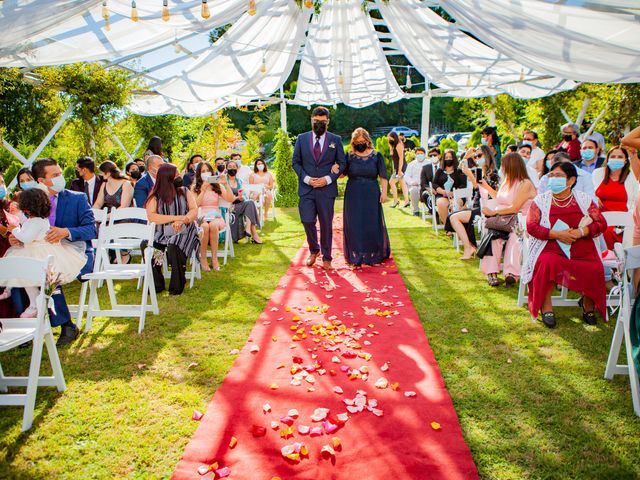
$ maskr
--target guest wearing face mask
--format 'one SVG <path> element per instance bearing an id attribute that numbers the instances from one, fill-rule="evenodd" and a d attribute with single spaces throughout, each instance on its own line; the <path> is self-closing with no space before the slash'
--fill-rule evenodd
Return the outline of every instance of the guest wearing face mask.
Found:
<path id="1" fill-rule="evenodd" d="M 139 165 L 135 162 L 129 162 L 125 167 L 125 172 L 128 177 L 130 182 L 134 187 L 138 180 L 141 178 L 142 174 L 139 168 Z"/>
<path id="2" fill-rule="evenodd" d="M 576 168 L 577 174 L 577 180 L 574 189 L 580 191 L 587 193 L 593 200 L 597 204 L 598 201 L 596 196 L 591 174 L 590 174 L 579 168 Z M 547 172 L 552 169 L 554 164 L 563 161 L 570 161 L 568 153 L 564 151 L 560 151 L 556 153 L 551 161 L 551 166 L 544 165 Z M 549 189 L 549 174 L 546 172 L 540 180 L 538 187 L 538 193 L 546 193 Z"/>
<path id="3" fill-rule="evenodd" d="M 400 143 L 399 136 L 393 131 L 388 134 L 388 142 L 393 165 L 393 173 L 389 182 L 393 200 L 391 208 L 395 208 L 399 205 L 398 198 L 397 184 L 399 183 L 402 191 L 405 202 L 403 208 L 408 207 L 410 204 L 407 186 L 404 177 L 407 166 L 405 155 L 404 145 L 401 141 Z"/>
<path id="4" fill-rule="evenodd" d="M 441 159 L 440 150 L 436 147 L 429 150 L 429 157 L 422 169 L 420 175 L 420 199 L 427 207 L 429 213 L 432 213 L 434 207 L 431 203 L 432 184 L 436 173 L 440 167 Z"/>
<path id="5" fill-rule="evenodd" d="M 563 140 L 555 148 L 555 149 L 567 152 L 572 162 L 578 162 L 581 158 L 581 144 L 578 138 L 580 132 L 579 125 L 572 123 L 566 123 L 561 127 L 561 131 Z"/>
<path id="6" fill-rule="evenodd" d="M 581 146 L 581 160 L 576 163 L 576 167 L 581 169 L 589 173 L 593 174 L 595 170 L 601 168 L 605 159 L 600 157 L 600 147 L 598 143 L 595 139 L 589 138 L 584 140 Z"/>
<path id="7" fill-rule="evenodd" d="M 184 188 L 190 188 L 194 179 L 195 173 L 195 169 L 198 164 L 203 161 L 202 155 L 196 154 L 191 156 L 188 162 L 186 171 L 182 177 Z"/>
<path id="8" fill-rule="evenodd" d="M 269 172 L 265 161 L 261 157 L 254 162 L 254 171 L 249 177 L 249 184 L 260 184 L 264 185 L 264 200 L 263 204 L 264 216 L 264 222 L 268 217 L 268 213 L 269 209 L 273 203 L 273 196 L 274 180 L 273 175 Z M 258 195 L 253 193 L 252 193 L 252 195 Z"/>
<path id="9" fill-rule="evenodd" d="M 220 157 L 217 157 L 214 162 L 215 170 L 214 175 L 218 175 L 218 176 L 223 174 L 226 173 L 226 162 L 224 158 Z"/>
<path id="10" fill-rule="evenodd" d="M 594 171 L 592 177 L 600 210 L 604 212 L 609 211 L 627 212 L 633 210 L 638 193 L 638 183 L 631 171 L 629 153 L 621 147 L 616 147 L 609 150 L 603 166 Z M 622 242 L 622 231 L 618 230 L 615 225 L 610 225 L 604 233 L 604 239 L 609 250 L 613 249 L 615 243 Z"/>
<path id="11" fill-rule="evenodd" d="M 419 216 L 420 214 L 419 208 L 421 172 L 426 163 L 426 150 L 422 147 L 418 147 L 415 151 L 415 159 L 408 164 L 404 179 L 408 187 L 412 211 L 414 216 Z"/>
<path id="12" fill-rule="evenodd" d="M 533 168 L 538 172 L 542 171 L 543 166 L 543 162 L 545 158 L 545 153 L 540 147 L 538 138 L 538 134 L 534 131 L 525 128 L 523 135 L 522 145 L 530 145 L 532 149 L 529 161 L 528 166 Z M 539 174 L 535 177 L 539 178 Z"/>
<path id="13" fill-rule="evenodd" d="M 447 218 L 449 211 L 450 202 L 453 197 L 453 190 L 459 188 L 465 188 L 467 183 L 467 179 L 464 173 L 458 167 L 458 161 L 454 150 L 445 150 L 442 157 L 441 167 L 435 174 L 432 186 L 434 190 L 436 199 L 436 206 L 440 222 L 444 224 Z"/>
<path id="14" fill-rule="evenodd" d="M 95 161 L 89 157 L 82 157 L 76 161 L 76 173 L 78 178 L 73 180 L 71 183 L 70 189 L 74 191 L 85 193 L 89 204 L 93 205 L 96 201 L 103 182 L 102 178 L 95 175 Z"/>
<path id="15" fill-rule="evenodd" d="M 549 328 L 554 328 L 556 323 L 551 296 L 556 285 L 563 286 L 582 295 L 580 302 L 583 310 L 583 321 L 591 326 L 596 323 L 595 310 L 606 319 L 606 293 L 603 264 L 600 257 L 596 238 L 606 230 L 607 224 L 599 210 L 588 195 L 574 189 L 577 177 L 576 167 L 571 162 L 556 162 L 550 169 L 549 191 L 538 195 L 531 206 L 527 218 L 527 232 L 529 236 L 529 254 L 523 267 L 521 281 L 529 285 L 528 304 L 531 317 L 536 318 L 541 312 L 544 325 Z"/>
<path id="16" fill-rule="evenodd" d="M 5 198 L 8 212 L 13 215 L 19 215 L 20 212 L 18 206 L 18 199 L 20 192 L 34 188 L 36 188 L 38 184 L 33 178 L 30 168 L 24 167 L 17 172 L 17 185 L 13 192 L 12 198 Z"/>
<path id="17" fill-rule="evenodd" d="M 231 160 L 227 163 L 227 175 L 221 178 L 221 183 L 225 183 L 231 190 L 234 196 L 233 205 L 233 211 L 235 215 L 232 218 L 231 227 L 235 242 L 246 235 L 249 239 L 249 243 L 261 244 L 263 243 L 257 231 L 257 226 L 259 222 L 258 214 L 256 206 L 253 201 L 245 199 L 241 180 L 237 178 L 238 166 L 235 161 Z M 241 227 L 244 219 L 244 228 Z"/>
<path id="18" fill-rule="evenodd" d="M 537 189 L 539 182 L 539 176 L 537 171 L 534 167 L 530 165 L 530 160 L 532 152 L 532 146 L 524 143 L 519 146 L 517 151 L 525 162 L 528 174 L 530 179 Z"/>
<path id="19" fill-rule="evenodd" d="M 136 204 L 139 208 L 143 208 L 149 195 L 155 184 L 156 175 L 159 167 L 165 163 L 164 159 L 160 156 L 152 154 L 146 157 L 146 172 L 136 183 L 134 190 L 134 199 Z"/>
<path id="20" fill-rule="evenodd" d="M 497 128 L 494 126 L 488 126 L 483 129 L 481 133 L 481 141 L 482 145 L 487 146 L 491 151 L 496 161 L 496 165 L 498 170 L 500 169 L 501 165 L 501 158 L 502 156 L 500 144 L 500 139 L 497 133 Z"/>

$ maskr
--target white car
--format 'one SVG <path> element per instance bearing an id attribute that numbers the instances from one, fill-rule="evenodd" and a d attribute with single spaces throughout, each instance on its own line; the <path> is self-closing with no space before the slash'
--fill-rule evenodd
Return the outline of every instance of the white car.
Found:
<path id="1" fill-rule="evenodd" d="M 394 132 L 399 135 L 403 133 L 406 137 L 419 136 L 419 132 L 410 128 L 403 126 L 396 126 L 391 129 L 392 132 Z"/>

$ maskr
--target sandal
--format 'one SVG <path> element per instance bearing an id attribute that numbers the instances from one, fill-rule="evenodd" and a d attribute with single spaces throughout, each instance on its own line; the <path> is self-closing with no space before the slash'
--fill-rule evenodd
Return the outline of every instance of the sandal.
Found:
<path id="1" fill-rule="evenodd" d="M 584 297 L 581 297 L 578 302 L 578 305 L 582 308 L 583 316 L 583 320 L 586 324 L 591 325 L 596 325 L 597 323 L 597 319 L 595 313 L 595 309 L 591 311 L 587 312 L 585 309 L 584 304 Z"/>
<path id="2" fill-rule="evenodd" d="M 399 202 L 396 202 L 389 207 L 393 208 L 396 208 L 399 204 Z"/>
<path id="3" fill-rule="evenodd" d="M 547 313 L 542 313 L 542 321 L 544 325 L 548 328 L 555 328 L 556 324 L 556 320 L 555 317 L 554 312 L 545 312 Z"/>
<path id="4" fill-rule="evenodd" d="M 498 276 L 490 275 L 487 279 L 489 286 L 494 287 L 495 287 L 499 286 L 500 282 L 500 280 L 496 277 Z"/>

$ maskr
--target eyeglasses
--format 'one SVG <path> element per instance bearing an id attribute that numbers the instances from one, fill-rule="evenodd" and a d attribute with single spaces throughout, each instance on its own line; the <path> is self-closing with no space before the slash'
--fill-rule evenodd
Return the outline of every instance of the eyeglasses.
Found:
<path id="1" fill-rule="evenodd" d="M 549 173 L 548 176 L 550 178 L 568 178 L 564 173 L 560 173 L 552 172 L 554 173 Z"/>

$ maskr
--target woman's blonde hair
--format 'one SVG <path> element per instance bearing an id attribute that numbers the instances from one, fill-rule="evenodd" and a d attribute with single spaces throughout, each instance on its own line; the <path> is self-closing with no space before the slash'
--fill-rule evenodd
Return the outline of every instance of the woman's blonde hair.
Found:
<path id="1" fill-rule="evenodd" d="M 351 137 L 350 150 L 351 153 L 354 153 L 353 143 L 355 139 L 360 137 L 364 138 L 369 148 L 373 149 L 374 148 L 372 140 L 370 135 L 368 131 L 361 127 L 357 127 L 353 132 Z"/>

